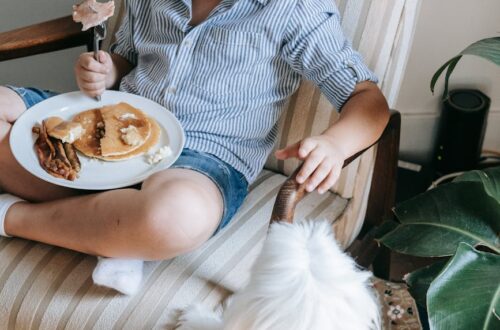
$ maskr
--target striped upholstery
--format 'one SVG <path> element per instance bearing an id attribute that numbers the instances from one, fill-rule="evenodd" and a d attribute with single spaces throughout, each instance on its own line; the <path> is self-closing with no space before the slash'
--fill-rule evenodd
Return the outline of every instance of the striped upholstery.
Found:
<path id="1" fill-rule="evenodd" d="M 148 329 L 152 328 L 171 329 L 174 321 L 177 309 L 194 302 L 203 302 L 210 306 L 215 306 L 233 290 L 240 287 L 247 277 L 249 268 L 260 249 L 261 243 L 265 237 L 269 218 L 277 191 L 287 177 L 268 171 L 264 171 L 250 188 L 251 192 L 233 222 L 219 234 L 193 253 L 167 261 L 147 263 L 145 273 L 145 287 L 136 297 L 128 298 L 92 284 L 91 273 L 96 262 L 96 258 L 58 248 L 19 239 L 0 238 L 0 329 Z M 297 219 L 312 218 L 339 218 L 349 202 L 331 193 L 319 196 L 315 194 L 308 195 L 297 211 Z"/>

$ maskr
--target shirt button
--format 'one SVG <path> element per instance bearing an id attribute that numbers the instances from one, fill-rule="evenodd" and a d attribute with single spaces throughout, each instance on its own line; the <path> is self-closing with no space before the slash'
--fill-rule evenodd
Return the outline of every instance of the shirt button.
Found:
<path id="1" fill-rule="evenodd" d="M 349 59 L 350 60 L 347 60 L 344 62 L 347 67 L 352 68 L 356 65 L 355 64 L 353 60 Z"/>
<path id="2" fill-rule="evenodd" d="M 192 45 L 192 41 L 190 40 L 185 40 L 183 43 L 185 47 L 190 47 Z"/>
<path id="3" fill-rule="evenodd" d="M 172 86 L 171 86 L 167 88 L 167 93 L 171 94 L 175 94 L 176 92 L 176 88 Z"/>

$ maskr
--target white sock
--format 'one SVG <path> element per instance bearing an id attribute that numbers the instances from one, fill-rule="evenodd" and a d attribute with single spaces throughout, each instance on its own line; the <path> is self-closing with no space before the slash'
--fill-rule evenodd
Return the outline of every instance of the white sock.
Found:
<path id="1" fill-rule="evenodd" d="M 98 262 L 93 272 L 93 280 L 95 284 L 111 288 L 127 295 L 133 295 L 138 292 L 141 285 L 143 273 L 143 260 L 122 259 L 98 257 Z"/>
<path id="2" fill-rule="evenodd" d="M 4 224 L 6 215 L 9 208 L 14 204 L 18 202 L 20 202 L 25 201 L 15 196 L 8 194 L 4 193 L 6 194 L 0 194 L 0 236 L 8 237 L 12 237 L 8 235 L 7 235 L 5 231 Z"/>

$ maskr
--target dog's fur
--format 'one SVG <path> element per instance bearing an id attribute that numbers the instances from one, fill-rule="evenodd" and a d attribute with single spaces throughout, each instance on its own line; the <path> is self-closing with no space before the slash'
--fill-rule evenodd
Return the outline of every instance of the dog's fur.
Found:
<path id="1" fill-rule="evenodd" d="M 349 329 L 363 330 L 380 328 L 379 310 L 369 285 L 370 273 L 358 269 L 353 259 L 343 253 L 334 239 L 330 224 L 326 221 L 316 222 L 309 221 L 293 224 L 276 223 L 272 225 L 262 251 L 254 265 L 250 280 L 246 287 L 232 296 L 222 315 L 208 310 L 200 305 L 188 307 L 180 316 L 178 330 L 304 330 Z"/>

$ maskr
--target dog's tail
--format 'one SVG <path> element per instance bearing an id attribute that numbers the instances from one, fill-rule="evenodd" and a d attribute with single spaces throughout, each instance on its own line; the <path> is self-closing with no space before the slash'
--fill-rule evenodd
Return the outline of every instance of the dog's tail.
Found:
<path id="1" fill-rule="evenodd" d="M 266 330 L 304 330 L 349 329 L 363 330 L 380 328 L 379 310 L 369 284 L 370 273 L 359 269 L 352 258 L 342 252 L 335 240 L 330 223 L 323 221 L 306 221 L 301 223 L 291 224 L 277 223 L 272 226 L 261 253 L 255 262 L 250 280 L 247 286 L 233 297 L 233 301 L 224 313 L 225 329 Z"/>

